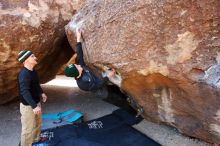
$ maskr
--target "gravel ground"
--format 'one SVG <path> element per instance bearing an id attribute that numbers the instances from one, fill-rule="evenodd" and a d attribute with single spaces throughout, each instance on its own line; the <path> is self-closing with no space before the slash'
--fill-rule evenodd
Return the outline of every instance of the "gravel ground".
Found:
<path id="1" fill-rule="evenodd" d="M 95 95 L 89 92 L 80 91 L 73 80 L 73 79 L 66 78 L 62 76 L 57 76 L 57 78 L 47 84 L 42 86 L 44 91 L 48 96 L 48 101 L 42 104 L 43 109 L 43 113 L 53 113 L 63 111 L 70 109 L 75 109 L 83 113 L 84 113 L 85 120 L 89 120 L 93 119 L 109 114 L 114 110 L 119 108 L 115 106 L 106 102 L 99 98 L 95 97 Z M 189 138 L 182 135 L 175 129 L 164 125 L 160 125 L 144 120 L 138 124 L 134 126 L 136 129 L 150 137 L 164 146 L 211 146 L 210 144 L 194 139 Z M 0 146 L 16 146 L 19 142 L 21 129 L 19 107 L 19 101 L 14 101 L 14 102 L 6 105 L 0 106 L 0 120 L 1 118 L 0 127 Z"/>

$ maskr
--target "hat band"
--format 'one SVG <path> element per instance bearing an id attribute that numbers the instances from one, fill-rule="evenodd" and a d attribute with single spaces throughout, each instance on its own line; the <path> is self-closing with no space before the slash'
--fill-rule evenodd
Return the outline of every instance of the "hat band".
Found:
<path id="1" fill-rule="evenodd" d="M 23 62 L 33 53 L 30 51 L 28 51 L 18 59 L 19 62 Z"/>

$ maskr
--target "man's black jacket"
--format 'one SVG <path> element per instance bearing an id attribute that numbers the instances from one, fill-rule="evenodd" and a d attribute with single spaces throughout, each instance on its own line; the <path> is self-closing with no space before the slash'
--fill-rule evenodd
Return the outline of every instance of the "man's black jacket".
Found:
<path id="1" fill-rule="evenodd" d="M 37 108 L 37 103 L 41 101 L 40 100 L 41 95 L 43 92 L 42 88 L 40 87 L 39 80 L 37 73 L 34 69 L 33 71 L 26 69 L 28 68 L 23 67 L 19 73 L 17 78 L 18 80 L 20 100 L 24 105 L 29 105 L 34 109 L 36 106 Z"/>
<path id="2" fill-rule="evenodd" d="M 101 79 L 94 74 L 86 65 L 84 61 L 83 56 L 82 46 L 81 42 L 78 42 L 76 46 L 77 59 L 76 62 L 77 64 L 81 65 L 81 66 L 83 69 L 83 71 L 80 77 L 78 78 L 76 78 L 77 83 L 79 88 L 86 91 L 95 91 L 101 88 L 105 85 L 108 80 L 108 78 L 106 77 Z"/>

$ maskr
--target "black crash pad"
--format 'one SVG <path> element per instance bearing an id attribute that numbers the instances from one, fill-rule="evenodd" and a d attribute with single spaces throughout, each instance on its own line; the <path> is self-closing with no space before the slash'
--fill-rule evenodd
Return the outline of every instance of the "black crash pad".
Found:
<path id="1" fill-rule="evenodd" d="M 132 127 L 132 125 L 137 124 L 141 120 L 130 115 L 124 110 L 119 109 L 110 114 L 103 117 L 86 122 L 78 124 L 69 125 L 65 125 L 61 127 L 45 130 L 41 133 L 45 132 L 50 134 L 50 139 L 46 142 L 48 146 L 162 146 L 156 142 L 145 135 L 141 133 Z"/>

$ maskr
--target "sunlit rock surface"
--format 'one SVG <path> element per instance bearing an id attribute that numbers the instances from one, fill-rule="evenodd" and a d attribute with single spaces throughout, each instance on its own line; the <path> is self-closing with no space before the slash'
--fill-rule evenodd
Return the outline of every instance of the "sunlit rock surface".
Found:
<path id="1" fill-rule="evenodd" d="M 140 105 L 144 108 L 144 112 L 143 116 L 156 122 L 162 122 L 177 128 L 181 132 L 193 137 L 199 138 L 212 143 L 216 143 L 220 144 L 220 98 L 219 94 L 220 80 L 220 47 L 220 24 L 220 0 L 208 0 L 186 0 L 182 1 L 176 0 L 129 0 L 125 1 L 121 0 L 100 0 L 90 1 L 88 0 L 84 6 L 66 27 L 66 32 L 72 47 L 74 47 L 74 30 L 77 26 L 82 30 L 84 40 L 83 44 L 85 61 L 90 65 L 97 66 L 97 64 L 104 66 L 114 67 L 118 72 L 122 79 L 118 85 Z"/>
<path id="2" fill-rule="evenodd" d="M 21 67 L 21 64 L 17 62 L 16 58 L 18 53 L 23 49 L 27 49 L 32 50 L 37 57 L 39 62 L 37 69 L 38 70 L 41 82 L 45 82 L 54 77 L 59 69 L 71 56 L 72 52 L 65 35 L 64 26 L 68 23 L 70 19 L 75 13 L 78 8 L 80 8 L 84 1 L 76 0 L 72 1 L 66 0 L 8 0 L 1 0 L 0 3 L 0 104 L 10 101 L 18 95 L 17 88 L 16 80 L 17 74 Z"/>

